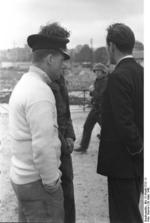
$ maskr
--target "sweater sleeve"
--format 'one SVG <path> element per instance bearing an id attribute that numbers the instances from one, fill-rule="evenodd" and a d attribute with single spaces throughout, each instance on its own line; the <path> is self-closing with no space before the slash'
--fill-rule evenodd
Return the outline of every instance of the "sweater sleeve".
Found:
<path id="1" fill-rule="evenodd" d="M 58 180 L 60 176 L 59 168 L 60 162 L 59 164 L 60 152 L 60 141 L 58 137 L 58 134 L 56 118 L 56 112 L 55 105 L 51 103 L 47 100 L 43 100 L 30 105 L 29 107 L 26 115 L 28 123 L 30 128 L 32 140 L 33 159 L 36 167 L 39 171 L 43 184 L 54 185 L 57 180 Z"/>

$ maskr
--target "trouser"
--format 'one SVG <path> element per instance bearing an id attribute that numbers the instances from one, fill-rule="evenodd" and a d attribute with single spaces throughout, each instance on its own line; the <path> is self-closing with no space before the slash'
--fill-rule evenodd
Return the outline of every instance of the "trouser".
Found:
<path id="1" fill-rule="evenodd" d="M 97 122 L 100 124 L 99 114 L 98 111 L 94 110 L 96 109 L 91 109 L 91 111 L 89 113 L 85 122 L 82 136 L 81 142 L 80 144 L 83 149 L 86 150 L 88 149 L 89 144 L 92 132 L 92 131 L 94 127 Z"/>
<path id="2" fill-rule="evenodd" d="M 70 154 L 67 155 L 63 154 L 62 153 L 61 160 L 61 166 L 60 168 L 62 172 L 62 176 L 61 181 L 62 179 L 62 185 L 64 197 L 64 205 L 65 219 L 64 223 L 75 223 L 75 206 L 74 193 L 73 178 L 73 174 L 72 159 Z"/>
<path id="3" fill-rule="evenodd" d="M 38 181 L 21 185 L 13 184 L 15 183 L 11 182 L 14 190 L 18 199 L 19 205 L 19 222 L 34 223 L 32 222 L 49 223 L 64 223 L 64 218 L 63 197 L 63 193 L 61 185 L 59 185 L 57 189 L 45 190 L 41 180 L 38 180 Z"/>
<path id="4" fill-rule="evenodd" d="M 129 179 L 119 179 L 109 178 L 108 176 L 108 189 L 109 207 L 109 211 L 110 223 L 143 223 L 139 208 L 140 195 L 142 183 L 142 179 L 141 178 Z"/>

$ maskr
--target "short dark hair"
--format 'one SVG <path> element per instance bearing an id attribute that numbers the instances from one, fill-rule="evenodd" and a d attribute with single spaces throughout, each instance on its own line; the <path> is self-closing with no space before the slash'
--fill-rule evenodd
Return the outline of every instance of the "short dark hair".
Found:
<path id="1" fill-rule="evenodd" d="M 122 23 L 117 23 L 110 25 L 107 30 L 107 34 L 106 41 L 109 46 L 110 42 L 114 43 L 118 49 L 122 52 L 127 53 L 132 53 L 132 51 L 134 47 L 135 41 L 135 37 L 133 32 L 129 27 Z"/>
<path id="2" fill-rule="evenodd" d="M 33 52 L 32 53 L 32 61 L 33 63 L 37 63 L 42 62 L 45 57 L 49 54 L 55 55 L 59 54 L 59 52 L 55 50 L 51 49 L 46 50 L 48 49 L 39 49 L 41 50 L 37 50 Z"/>

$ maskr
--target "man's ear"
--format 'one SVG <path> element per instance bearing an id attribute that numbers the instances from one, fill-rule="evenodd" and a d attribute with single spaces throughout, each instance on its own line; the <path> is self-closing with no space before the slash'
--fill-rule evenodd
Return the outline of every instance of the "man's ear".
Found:
<path id="1" fill-rule="evenodd" d="M 48 54 L 45 59 L 47 60 L 45 61 L 49 64 L 51 64 L 53 59 L 52 54 Z"/>
<path id="2" fill-rule="evenodd" d="M 113 42 L 110 42 L 109 44 L 110 50 L 113 54 L 114 53 L 116 46 Z"/>

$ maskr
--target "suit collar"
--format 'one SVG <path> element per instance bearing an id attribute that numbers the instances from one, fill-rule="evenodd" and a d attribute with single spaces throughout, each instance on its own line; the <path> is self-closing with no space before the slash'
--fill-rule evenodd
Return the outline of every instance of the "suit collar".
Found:
<path id="1" fill-rule="evenodd" d="M 127 58 L 133 58 L 133 55 L 131 54 L 124 56 L 118 60 L 120 61 L 117 62 L 117 64 L 121 61 Z"/>
<path id="2" fill-rule="evenodd" d="M 117 63 L 116 67 L 117 67 L 121 64 L 128 62 L 129 62 L 133 61 L 131 62 L 135 61 L 134 57 L 133 56 L 131 57 L 125 57 L 123 58 Z"/>

